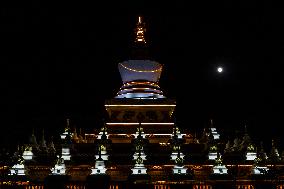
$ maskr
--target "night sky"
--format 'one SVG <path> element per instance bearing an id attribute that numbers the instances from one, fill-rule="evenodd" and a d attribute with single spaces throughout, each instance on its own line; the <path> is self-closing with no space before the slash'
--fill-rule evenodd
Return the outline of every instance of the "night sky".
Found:
<path id="1" fill-rule="evenodd" d="M 0 111 L 1 143 L 16 143 L 26 142 L 34 127 L 37 136 L 41 137 L 42 128 L 45 128 L 47 141 L 51 135 L 59 136 L 63 129 L 66 118 L 70 118 L 72 124 L 82 128 L 88 132 L 95 128 L 100 128 L 105 114 L 104 101 L 113 97 L 122 84 L 117 67 L 118 63 L 128 59 L 134 28 L 139 15 L 143 16 L 147 27 L 147 39 L 153 59 L 164 65 L 160 85 L 166 96 L 177 100 L 176 119 L 178 126 L 193 132 L 201 131 L 209 122 L 212 117 L 219 132 L 229 133 L 227 137 L 234 136 L 237 129 L 242 133 L 245 123 L 253 139 L 266 141 L 269 147 L 271 138 L 275 138 L 279 146 L 284 143 L 280 138 L 284 135 L 283 86 L 284 78 L 282 66 L 284 62 L 283 55 L 284 45 L 283 9 L 269 1 L 228 1 L 220 2 L 190 1 L 186 3 L 182 1 L 141 2 L 135 4 L 131 1 L 123 1 L 124 3 L 105 1 L 98 3 L 69 2 L 65 4 L 45 4 L 39 2 L 16 4 L 11 3 L 1 6 L 0 35 L 1 54 L 0 73 Z M 216 69 L 221 64 L 225 70 L 222 74 L 217 74 Z"/>

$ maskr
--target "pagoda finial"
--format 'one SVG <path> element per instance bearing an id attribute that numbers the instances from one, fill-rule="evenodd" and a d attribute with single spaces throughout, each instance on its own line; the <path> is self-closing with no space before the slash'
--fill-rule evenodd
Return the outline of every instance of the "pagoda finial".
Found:
<path id="1" fill-rule="evenodd" d="M 247 125 L 245 123 L 244 126 L 245 133 L 247 133 Z"/>
<path id="2" fill-rule="evenodd" d="M 45 137 L 44 128 L 42 130 L 42 141 L 45 141 Z"/>
<path id="3" fill-rule="evenodd" d="M 213 119 L 211 117 L 210 122 L 210 127 L 213 127 Z"/>
<path id="4" fill-rule="evenodd" d="M 145 36 L 144 35 L 146 31 L 145 27 L 145 23 L 142 22 L 142 18 L 140 15 L 138 18 L 138 24 L 137 22 L 135 30 L 136 36 L 135 42 L 138 43 L 142 43 L 146 44 Z"/>
<path id="5" fill-rule="evenodd" d="M 45 137 L 44 129 L 43 127 L 42 134 L 42 138 L 40 144 L 42 148 L 46 148 L 46 144 Z"/>
<path id="6" fill-rule="evenodd" d="M 68 117 L 66 120 L 66 126 L 64 130 L 66 131 L 64 132 L 69 132 L 70 130 L 70 119 Z"/>
<path id="7" fill-rule="evenodd" d="M 18 144 L 17 147 L 17 151 L 19 154 L 20 150 L 20 144 Z"/>

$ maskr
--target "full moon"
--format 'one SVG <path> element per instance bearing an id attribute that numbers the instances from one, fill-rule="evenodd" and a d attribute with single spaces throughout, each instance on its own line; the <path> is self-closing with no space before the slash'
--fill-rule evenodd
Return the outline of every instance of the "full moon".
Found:
<path id="1" fill-rule="evenodd" d="M 218 67 L 217 70 L 219 73 L 223 72 L 223 68 L 222 67 Z"/>

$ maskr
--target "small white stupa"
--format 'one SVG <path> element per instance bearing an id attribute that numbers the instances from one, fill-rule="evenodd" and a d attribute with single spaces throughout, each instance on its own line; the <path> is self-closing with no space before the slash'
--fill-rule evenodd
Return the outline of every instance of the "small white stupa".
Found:
<path id="1" fill-rule="evenodd" d="M 99 157 L 96 161 L 95 164 L 95 168 L 91 168 L 91 175 L 104 174 L 106 174 L 106 170 L 104 161 L 101 156 L 101 147 L 99 150 Z"/>
<path id="2" fill-rule="evenodd" d="M 31 146 L 26 146 L 23 153 L 23 159 L 26 160 L 32 160 L 33 159 L 33 155 L 32 148 Z"/>
<path id="3" fill-rule="evenodd" d="M 69 161 L 71 158 L 70 152 L 70 148 L 68 147 L 62 147 L 62 155 L 61 153 L 62 158 L 66 161 Z"/>
<path id="4" fill-rule="evenodd" d="M 57 161 L 55 165 L 51 170 L 53 172 L 50 174 L 55 175 L 65 175 L 66 173 L 66 169 L 64 161 L 64 159 L 58 155 L 57 156 Z"/>
<path id="5" fill-rule="evenodd" d="M 62 140 L 65 140 L 66 137 L 70 132 L 72 137 L 73 134 L 71 133 L 70 124 L 70 119 L 67 119 L 66 122 L 66 126 L 64 130 L 64 131 L 60 136 Z"/>
<path id="6" fill-rule="evenodd" d="M 109 155 L 107 154 L 107 150 L 105 144 L 100 144 L 99 150 L 100 149 L 101 157 L 104 161 L 108 160 Z M 99 158 L 100 155 L 96 155 L 96 159 L 100 159 Z"/>
<path id="7" fill-rule="evenodd" d="M 11 167 L 13 168 L 10 169 L 10 171 L 9 175 L 25 175 L 25 169 L 24 160 L 22 156 L 20 154 L 18 157 L 17 163 Z"/>
<path id="8" fill-rule="evenodd" d="M 246 159 L 246 160 L 251 161 L 255 160 L 257 158 L 257 154 L 255 148 L 252 144 L 250 144 L 247 146 Z"/>
<path id="9" fill-rule="evenodd" d="M 143 174 L 147 174 L 147 169 L 144 165 L 143 163 L 143 159 L 141 158 L 141 154 L 139 153 L 137 158 L 136 161 L 134 168 L 130 169 L 132 170 L 132 174 L 136 175 L 140 174 L 138 175 Z"/>
<path id="10" fill-rule="evenodd" d="M 173 173 L 176 174 L 186 174 L 187 172 L 187 168 L 184 167 L 183 163 L 183 159 L 180 155 L 180 151 L 178 151 L 178 154 L 176 159 L 175 160 L 175 164 L 173 168 Z"/>
<path id="11" fill-rule="evenodd" d="M 142 127 L 141 128 L 141 123 L 139 123 L 139 127 L 137 129 L 136 133 L 134 135 L 136 139 L 138 139 L 136 138 L 140 135 L 143 139 L 145 138 L 145 134 Z"/>
<path id="12" fill-rule="evenodd" d="M 216 145 L 212 145 L 209 150 L 208 157 L 209 160 L 214 160 L 218 157 L 217 152 L 217 146 Z"/>
<path id="13" fill-rule="evenodd" d="M 136 133 L 137 135 L 135 136 L 136 140 L 135 138 L 136 142 L 135 147 L 136 149 L 134 154 L 133 157 L 134 160 L 138 160 L 137 159 L 140 153 L 140 157 L 144 160 L 142 161 L 146 160 L 146 156 L 144 152 L 143 145 L 143 139 L 145 138 L 143 130 L 141 127 L 140 123 L 139 126 L 137 129 L 137 133 Z"/>
<path id="14" fill-rule="evenodd" d="M 66 161 L 67 161 L 71 160 L 70 145 L 71 141 L 71 137 L 70 132 L 68 136 L 67 134 L 64 140 L 65 140 L 65 141 L 63 145 L 62 144 L 62 148 L 61 157 Z"/>
<path id="15" fill-rule="evenodd" d="M 62 149 L 61 156 L 64 160 L 65 161 L 69 161 L 71 160 L 71 156 L 70 149 L 72 142 L 72 136 L 70 132 L 71 131 L 69 131 L 64 140 L 62 145 Z"/>
<path id="16" fill-rule="evenodd" d="M 228 174 L 228 170 L 224 164 L 223 165 L 222 159 L 219 154 L 218 152 L 217 158 L 215 160 L 215 165 L 213 167 L 213 174 Z"/>
<path id="17" fill-rule="evenodd" d="M 180 157 L 183 158 L 184 158 L 184 154 L 180 151 L 180 145 L 177 143 L 179 143 L 178 139 L 179 135 L 181 136 L 179 131 L 177 127 L 174 127 L 172 137 L 172 145 L 173 145 L 172 147 L 171 160 L 176 160 L 177 156 L 178 158 L 178 153 Z"/>
<path id="18" fill-rule="evenodd" d="M 210 129 L 209 127 L 211 134 L 212 132 L 212 134 L 214 138 L 214 140 L 218 140 L 220 138 L 220 134 L 216 131 L 218 130 L 213 126 L 213 121 L 211 118 L 210 123 Z"/>
<path id="19" fill-rule="evenodd" d="M 182 135 L 183 136 L 180 131 L 178 127 L 176 125 L 173 129 L 172 138 L 176 136 L 178 139 L 182 139 Z"/>
<path id="20" fill-rule="evenodd" d="M 267 166 L 263 164 L 262 163 L 262 166 L 260 162 L 262 161 L 261 158 L 257 157 L 254 161 L 255 162 L 252 168 L 252 169 L 251 173 L 257 175 L 259 175 L 266 174 L 268 170 L 269 170 Z"/>
<path id="21" fill-rule="evenodd" d="M 178 157 L 178 153 L 181 158 L 184 158 L 184 154 L 180 151 L 180 146 L 176 144 L 173 146 L 173 148 L 171 156 L 171 160 L 176 160 L 176 158 Z"/>
<path id="22" fill-rule="evenodd" d="M 146 160 L 146 154 L 144 153 L 143 146 L 139 144 L 135 147 L 136 149 L 136 150 L 133 156 L 133 159 L 136 160 L 137 160 L 138 156 L 139 158 L 139 154 L 140 152 L 140 157 L 144 160 L 142 161 Z"/>

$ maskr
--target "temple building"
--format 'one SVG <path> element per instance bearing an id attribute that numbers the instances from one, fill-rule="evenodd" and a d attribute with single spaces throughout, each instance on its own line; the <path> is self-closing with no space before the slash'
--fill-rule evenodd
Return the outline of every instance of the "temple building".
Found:
<path id="1" fill-rule="evenodd" d="M 279 155 L 276 142 L 272 139 L 271 152 L 267 155 L 262 144 L 259 145 L 253 141 L 245 127 L 242 137 L 238 136 L 232 141 L 219 133 L 218 126 L 214 124 L 212 119 L 202 133 L 189 133 L 178 127 L 173 115 L 176 107 L 175 99 L 167 97 L 159 85 L 159 81 L 163 69 L 163 65 L 152 59 L 148 50 L 148 43 L 146 39 L 146 28 L 143 19 L 139 16 L 135 29 L 132 51 L 129 59 L 118 63 L 118 68 L 122 81 L 122 85 L 112 99 L 106 99 L 105 106 L 107 117 L 101 118 L 105 120 L 99 131 L 92 133 L 84 133 L 72 126 L 72 119 L 67 119 L 66 124 L 58 135 L 60 142 L 55 142 L 52 138 L 46 141 L 43 131 L 39 144 L 33 131 L 28 144 L 21 145 L 13 155 L 1 155 L 0 168 L 1 177 L 0 187 L 12 188 L 16 187 L 30 189 L 58 188 L 79 189 L 89 189 L 93 188 L 110 189 L 144 188 L 161 189 L 179 188 L 198 189 L 228 188 L 247 189 L 270 188 L 284 189 L 284 158 Z"/>

